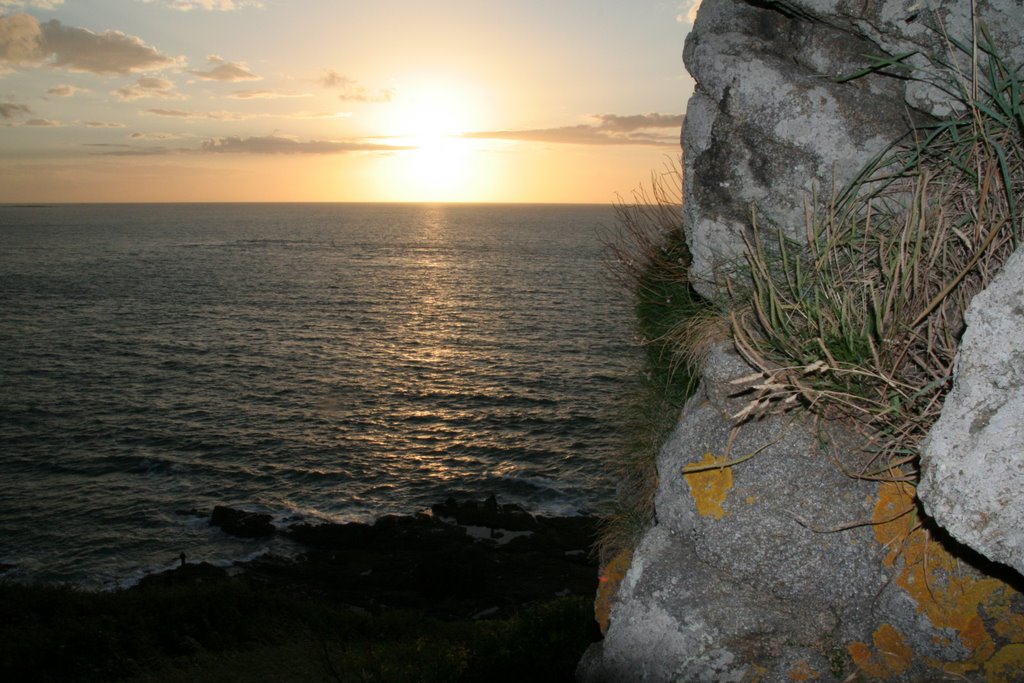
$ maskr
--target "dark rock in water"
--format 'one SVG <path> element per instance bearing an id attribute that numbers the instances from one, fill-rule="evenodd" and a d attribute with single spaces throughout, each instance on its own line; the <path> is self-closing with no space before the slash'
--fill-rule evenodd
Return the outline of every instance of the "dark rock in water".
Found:
<path id="1" fill-rule="evenodd" d="M 225 533 L 244 538 L 253 538 L 270 536 L 275 533 L 275 528 L 271 522 L 271 516 L 268 514 L 249 512 L 219 505 L 214 508 L 210 518 L 210 525 L 220 527 Z"/>
<path id="2" fill-rule="evenodd" d="M 460 504 L 450 497 L 444 504 L 435 505 L 430 509 L 435 516 L 454 520 L 461 525 L 478 526 L 516 531 L 525 531 L 537 529 L 537 525 L 532 515 L 518 505 L 512 504 L 501 505 L 497 502 L 496 497 L 492 495 L 481 504 L 475 501 L 467 501 Z"/>
<path id="3" fill-rule="evenodd" d="M 509 616 L 528 603 L 569 595 L 592 596 L 597 586 L 597 565 L 590 551 L 596 537 L 597 519 L 586 517 L 547 518 L 533 516 L 517 505 L 502 505 L 493 497 L 483 502 L 457 502 L 451 499 L 432 508 L 434 514 L 386 515 L 372 524 L 355 523 L 295 524 L 281 532 L 306 547 L 305 553 L 293 558 L 266 556 L 236 565 L 229 579 L 226 571 L 208 564 L 188 564 L 144 579 L 139 586 L 176 584 L 217 580 L 245 581 L 256 586 L 326 601 L 357 611 L 376 613 L 390 609 L 414 609 L 438 618 L 460 619 Z M 217 506 L 210 523 L 238 536 L 253 537 L 275 533 L 269 516 Z"/>
<path id="4" fill-rule="evenodd" d="M 471 618 L 482 613 L 502 617 L 535 600 L 548 600 L 560 595 L 591 595 L 597 586 L 597 567 L 589 551 L 596 537 L 596 518 L 535 518 L 517 505 L 502 505 L 492 498 L 487 501 L 458 503 L 451 499 L 432 508 L 433 514 L 382 517 L 372 524 L 300 524 L 291 526 L 285 534 L 308 547 L 307 553 L 294 560 L 266 557 L 241 565 L 248 580 L 310 595 L 372 612 L 392 608 L 421 610 L 441 618 Z"/>

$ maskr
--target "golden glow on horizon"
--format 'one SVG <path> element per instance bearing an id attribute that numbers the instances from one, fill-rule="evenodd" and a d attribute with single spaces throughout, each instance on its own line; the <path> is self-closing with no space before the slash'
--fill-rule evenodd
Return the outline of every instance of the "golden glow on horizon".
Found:
<path id="1" fill-rule="evenodd" d="M 402 188 L 400 199 L 415 201 L 479 201 L 485 198 L 473 194 L 471 180 L 482 161 L 474 148 L 473 141 L 452 137 L 439 137 L 431 139 L 418 140 L 416 149 L 399 153 L 400 165 L 399 178 L 387 180 L 392 183 L 397 180 Z"/>
<path id="2" fill-rule="evenodd" d="M 0 33 L 25 49 L 0 53 L 0 202 L 331 202 L 609 202 L 628 192 L 679 150 L 677 118 L 692 86 L 677 56 L 688 26 L 690 0 L 665 3 L 610 3 L 595 12 L 589 0 L 561 0 L 555 3 L 486 3 L 446 0 L 424 3 L 305 0 L 300 11 L 285 2 L 183 2 L 164 0 L 130 3 L 132 11 L 107 0 L 60 2 L 0 0 Z"/>

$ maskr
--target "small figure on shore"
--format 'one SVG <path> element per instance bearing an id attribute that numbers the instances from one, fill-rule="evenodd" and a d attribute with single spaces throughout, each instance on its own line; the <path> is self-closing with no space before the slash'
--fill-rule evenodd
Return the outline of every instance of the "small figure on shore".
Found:
<path id="1" fill-rule="evenodd" d="M 179 556 L 180 562 L 180 566 L 183 567 L 185 566 L 187 562 L 186 554 L 183 550 L 183 552 L 181 552 Z"/>

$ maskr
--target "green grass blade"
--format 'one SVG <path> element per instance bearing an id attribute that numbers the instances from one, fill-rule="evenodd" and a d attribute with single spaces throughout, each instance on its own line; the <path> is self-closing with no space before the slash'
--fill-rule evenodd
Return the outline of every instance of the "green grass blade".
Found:
<path id="1" fill-rule="evenodd" d="M 891 67 L 898 66 L 908 70 L 912 68 L 901 63 L 919 52 L 915 50 L 895 56 L 866 56 L 870 63 L 868 66 L 854 73 L 835 79 L 835 82 L 840 84 L 855 80 Z"/>

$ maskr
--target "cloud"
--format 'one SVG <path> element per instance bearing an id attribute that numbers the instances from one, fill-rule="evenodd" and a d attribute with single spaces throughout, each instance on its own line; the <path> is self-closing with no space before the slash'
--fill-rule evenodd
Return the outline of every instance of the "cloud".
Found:
<path id="1" fill-rule="evenodd" d="M 195 9 L 200 9 L 208 11 L 232 11 L 248 7 L 261 7 L 264 3 L 260 0 L 164 0 L 163 4 L 171 8 L 182 11 L 189 11 Z M 149 3 L 153 0 L 145 0 Z"/>
<path id="2" fill-rule="evenodd" d="M 63 0 L 0 0 L 0 7 L 6 8 L 7 7 L 30 7 L 47 10 L 52 10 L 63 4 Z"/>
<path id="3" fill-rule="evenodd" d="M 179 99 L 183 96 L 176 92 L 174 84 L 167 79 L 146 76 L 138 79 L 136 83 L 125 86 L 114 91 L 119 98 L 125 101 L 129 101 L 144 98 Z"/>
<path id="4" fill-rule="evenodd" d="M 250 115 L 244 114 L 237 112 L 222 111 L 206 112 L 194 112 L 176 109 L 156 108 L 150 108 L 142 112 L 158 116 L 176 118 L 239 121 L 253 117 Z"/>
<path id="5" fill-rule="evenodd" d="M 0 17 L 0 64 L 20 65 L 41 62 L 45 57 L 40 46 L 42 39 L 42 31 L 36 18 L 28 14 L 21 13 Z"/>
<path id="6" fill-rule="evenodd" d="M 465 133 L 461 137 L 481 139 L 500 139 L 531 142 L 590 145 L 623 145 L 678 146 L 679 130 L 682 124 L 683 115 L 652 113 L 624 116 L 609 114 L 591 116 L 597 123 L 542 129 L 510 130 Z M 671 133 L 655 132 L 671 128 Z"/>
<path id="7" fill-rule="evenodd" d="M 183 118 L 204 118 L 203 115 L 181 110 L 157 108 L 146 109 L 144 113 L 147 113 L 159 116 Z"/>
<path id="8" fill-rule="evenodd" d="M 141 111 L 141 113 L 164 117 L 193 120 L 241 121 L 259 118 L 311 119 L 345 118 L 351 116 L 351 112 L 321 111 L 303 111 L 279 114 L 259 113 L 245 113 L 222 110 L 218 111 L 203 112 L 166 108 L 149 108 Z"/>
<path id="9" fill-rule="evenodd" d="M 103 150 L 91 152 L 91 154 L 101 156 L 151 156 L 168 154 L 174 151 L 163 146 L 147 147 L 139 147 L 125 144 L 105 143 L 83 143 L 83 146 Z"/>
<path id="10" fill-rule="evenodd" d="M 374 92 L 359 84 L 356 80 L 329 69 L 319 80 L 320 84 L 327 88 L 340 90 L 338 97 L 343 101 L 370 102 L 389 102 L 394 98 L 395 92 L 393 88 L 379 89 Z"/>
<path id="11" fill-rule="evenodd" d="M 332 88 L 343 88 L 355 84 L 354 79 L 344 76 L 333 70 L 329 70 L 321 77 L 319 82 L 325 87 Z"/>
<path id="12" fill-rule="evenodd" d="M 107 122 L 87 121 L 82 123 L 84 126 L 90 128 L 123 128 L 127 127 L 123 123 Z"/>
<path id="13" fill-rule="evenodd" d="M 225 82 L 233 82 L 255 80 L 260 80 L 261 77 L 251 72 L 245 64 L 229 62 L 216 55 L 208 55 L 208 62 L 209 69 L 205 71 L 191 70 L 189 72 L 205 80 L 213 80 Z"/>
<path id="14" fill-rule="evenodd" d="M 89 90 L 70 85 L 62 84 L 53 87 L 47 90 L 47 94 L 59 97 L 70 97 L 75 95 L 80 92 L 87 92 Z"/>
<path id="15" fill-rule="evenodd" d="M 26 105 L 7 102 L 0 102 L 0 119 L 6 120 L 22 116 L 27 116 L 32 114 L 32 110 Z"/>
<path id="16" fill-rule="evenodd" d="M 687 24 L 692 26 L 695 20 L 697 11 L 701 4 L 701 0 L 684 0 L 679 3 L 678 12 L 676 17 L 676 21 L 683 24 Z"/>
<path id="17" fill-rule="evenodd" d="M 181 136 L 169 133 L 161 133 L 157 132 L 153 133 L 134 132 L 129 135 L 130 139 L 139 140 L 167 140 L 180 138 Z"/>
<path id="18" fill-rule="evenodd" d="M 265 90 L 260 90 L 252 89 L 250 90 L 239 90 L 229 94 L 229 98 L 242 100 L 253 99 L 275 99 L 288 98 L 309 97 L 309 93 L 293 93 Z"/>
<path id="19" fill-rule="evenodd" d="M 284 137 L 272 135 L 271 136 L 242 138 L 236 137 L 215 138 L 206 141 L 201 145 L 204 152 L 221 153 L 276 154 L 332 154 L 365 151 L 392 151 L 410 149 L 409 147 L 388 145 L 358 141 L 309 141 L 303 142 Z"/>
<path id="20" fill-rule="evenodd" d="M 194 152 L 197 150 L 177 147 L 168 147 L 160 145 L 148 146 L 124 143 L 82 143 L 81 146 L 92 149 L 91 154 L 97 156 L 153 156 Z M 148 139 L 140 133 L 139 136 L 133 135 L 132 139 Z M 151 138 L 154 139 L 170 139 L 176 136 L 167 135 L 162 138 Z"/>
<path id="21" fill-rule="evenodd" d="M 41 49 L 48 57 L 52 57 L 51 65 L 75 71 L 84 71 L 99 74 L 121 74 L 158 69 L 172 65 L 175 60 L 158 52 L 154 47 L 147 45 L 139 38 L 127 35 L 118 31 L 108 30 L 100 35 L 86 29 L 65 26 L 56 20 L 51 20 L 42 25 L 42 38 Z"/>
<path id="22" fill-rule="evenodd" d="M 0 17 L 0 65 L 31 66 L 43 64 L 66 69 L 106 75 L 121 74 L 158 69 L 172 65 L 176 61 L 135 37 L 111 29 L 99 34 L 83 28 L 69 27 L 54 19 L 41 24 L 35 17 L 23 13 Z"/>
<path id="23" fill-rule="evenodd" d="M 286 115 L 282 115 L 283 118 L 296 119 L 304 119 L 309 120 L 339 118 L 348 118 L 352 116 L 352 112 L 324 111 L 298 111 Z"/>
<path id="24" fill-rule="evenodd" d="M 591 117 L 600 122 L 598 129 L 605 132 L 626 133 L 647 129 L 666 128 L 680 129 L 683 121 L 682 115 L 672 114 L 650 113 L 649 114 L 631 115 L 624 116 L 611 114 L 597 115 Z"/>
<path id="25" fill-rule="evenodd" d="M 58 127 L 63 125 L 58 121 L 47 119 L 34 118 L 26 121 L 21 125 L 35 127 Z"/>

